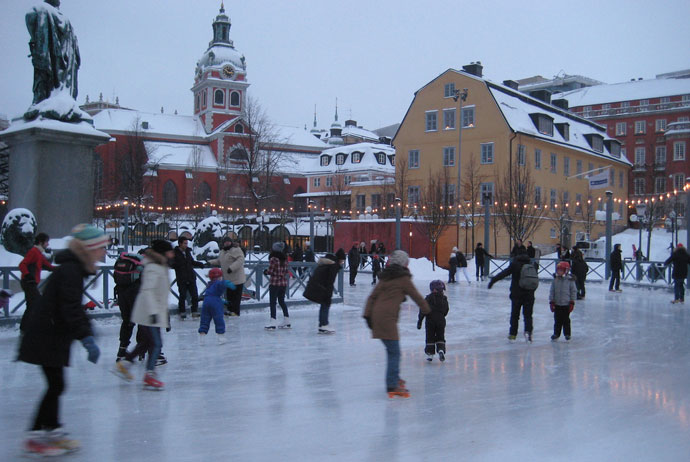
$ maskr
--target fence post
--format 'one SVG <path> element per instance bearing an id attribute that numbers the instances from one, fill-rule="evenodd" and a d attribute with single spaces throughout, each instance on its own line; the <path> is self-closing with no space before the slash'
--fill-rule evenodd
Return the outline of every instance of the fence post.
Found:
<path id="1" fill-rule="evenodd" d="M 9 276 L 10 270 L 9 268 L 5 270 L 2 270 L 2 288 L 5 289 L 9 289 Z M 7 304 L 8 305 L 5 305 L 3 309 L 4 311 L 5 317 L 9 317 L 10 314 L 9 309 L 9 300 Z"/>
<path id="2" fill-rule="evenodd" d="M 103 283 L 103 303 L 104 309 L 109 309 L 109 283 L 108 285 L 110 273 L 108 269 L 103 269 L 102 271 Z"/>

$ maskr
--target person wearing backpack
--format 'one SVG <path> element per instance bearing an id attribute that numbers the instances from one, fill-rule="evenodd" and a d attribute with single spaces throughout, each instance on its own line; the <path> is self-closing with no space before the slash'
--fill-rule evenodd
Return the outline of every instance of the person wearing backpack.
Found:
<path id="1" fill-rule="evenodd" d="M 125 355 L 127 351 L 135 324 L 131 322 L 131 316 L 135 300 L 141 284 L 141 273 L 143 269 L 143 262 L 140 254 L 123 252 L 119 256 L 114 265 L 113 277 L 115 284 L 114 289 L 122 319 L 119 336 L 119 346 L 115 361 L 120 361 Z M 137 340 L 140 340 L 139 332 L 137 332 Z"/>
<path id="2" fill-rule="evenodd" d="M 519 319 L 521 310 L 524 318 L 524 332 L 526 340 L 531 343 L 532 341 L 533 323 L 532 317 L 534 301 L 534 293 L 538 285 L 538 279 L 536 270 L 530 262 L 530 259 L 525 250 L 520 249 L 517 254 L 508 267 L 491 278 L 488 285 L 489 290 L 495 283 L 509 276 L 512 277 L 510 289 L 511 311 L 509 335 L 508 339 L 513 342 L 517 337 Z"/>

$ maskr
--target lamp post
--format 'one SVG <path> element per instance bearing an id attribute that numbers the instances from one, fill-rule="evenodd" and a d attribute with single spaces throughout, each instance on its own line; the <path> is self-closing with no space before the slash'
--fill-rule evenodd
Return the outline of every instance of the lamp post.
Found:
<path id="1" fill-rule="evenodd" d="M 400 212 L 401 198 L 395 198 L 396 220 L 396 245 L 395 249 L 400 251 L 401 247 L 401 210 Z"/>
<path id="2" fill-rule="evenodd" d="M 456 218 L 457 240 L 456 244 L 459 249 L 460 245 L 460 210 L 459 203 L 461 184 L 461 152 L 462 130 L 463 125 L 462 114 L 462 106 L 464 101 L 466 101 L 468 94 L 468 89 L 465 87 L 462 91 L 455 89 L 453 98 L 455 102 L 459 102 L 458 123 L 458 151 L 456 160 L 457 164 L 457 189 L 455 195 L 457 199 L 456 201 Z"/>
<path id="3" fill-rule="evenodd" d="M 125 197 L 123 202 L 124 206 L 124 230 L 123 243 L 126 251 L 130 250 L 129 249 L 129 202 L 127 197 Z"/>
<path id="4" fill-rule="evenodd" d="M 489 193 L 485 193 L 483 198 L 484 210 L 484 248 L 487 253 L 490 246 L 489 242 L 490 238 L 490 213 L 491 197 Z M 484 273 L 488 278 L 490 269 L 490 263 L 489 258 L 485 258 L 484 265 Z"/>
<path id="5" fill-rule="evenodd" d="M 690 243 L 690 177 L 686 177 L 686 184 L 684 188 L 685 192 L 686 199 L 685 210 L 686 232 L 686 248 Z M 687 284 L 690 285 L 690 273 L 687 279 Z"/>
<path id="6" fill-rule="evenodd" d="M 310 219 L 310 247 L 313 252 L 314 250 L 314 220 L 313 211 L 314 201 L 310 200 L 308 202 L 309 215 Z"/>
<path id="7" fill-rule="evenodd" d="M 327 230 L 326 235 L 327 241 L 326 250 L 332 252 L 333 250 L 331 246 L 331 242 L 333 242 L 331 238 L 330 228 L 330 224 L 331 214 L 330 210 L 328 210 L 324 212 L 324 217 L 326 221 Z"/>
<path id="8" fill-rule="evenodd" d="M 612 224 L 613 202 L 613 192 L 607 190 L 605 193 L 607 198 L 606 207 L 606 256 L 605 279 L 609 279 L 611 276 L 611 261 L 610 257 L 612 250 Z"/>

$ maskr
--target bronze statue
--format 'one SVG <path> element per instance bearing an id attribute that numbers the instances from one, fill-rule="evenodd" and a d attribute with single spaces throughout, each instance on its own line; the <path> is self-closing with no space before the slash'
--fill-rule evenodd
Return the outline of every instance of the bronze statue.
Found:
<path id="1" fill-rule="evenodd" d="M 28 120 L 35 119 L 39 114 L 46 117 L 71 122 L 84 120 L 84 115 L 75 103 L 72 108 L 62 112 L 60 105 L 36 107 L 42 102 L 58 94 L 54 90 L 67 93 L 75 101 L 78 93 L 77 82 L 77 75 L 80 64 L 80 58 L 76 35 L 69 20 L 59 10 L 60 0 L 45 0 L 46 4 L 34 6 L 31 11 L 26 14 L 25 20 L 31 38 L 29 45 L 34 70 L 33 97 L 33 104 L 23 117 Z"/>

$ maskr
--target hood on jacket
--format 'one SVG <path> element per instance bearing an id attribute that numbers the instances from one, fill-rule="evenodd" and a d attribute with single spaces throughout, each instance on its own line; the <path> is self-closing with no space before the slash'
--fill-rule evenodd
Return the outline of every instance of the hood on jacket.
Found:
<path id="1" fill-rule="evenodd" d="M 395 264 L 391 264 L 380 273 L 379 278 L 381 280 L 391 280 L 407 276 L 408 278 L 412 276 L 408 268 Z"/>
<path id="2" fill-rule="evenodd" d="M 144 255 L 148 258 L 150 262 L 158 264 L 164 266 L 168 267 L 168 259 L 164 256 L 150 248 L 149 248 L 144 251 Z"/>
<path id="3" fill-rule="evenodd" d="M 317 263 L 319 265 L 324 265 L 335 264 L 337 263 L 334 255 L 330 254 L 328 254 L 323 257 L 320 257 Z"/>

